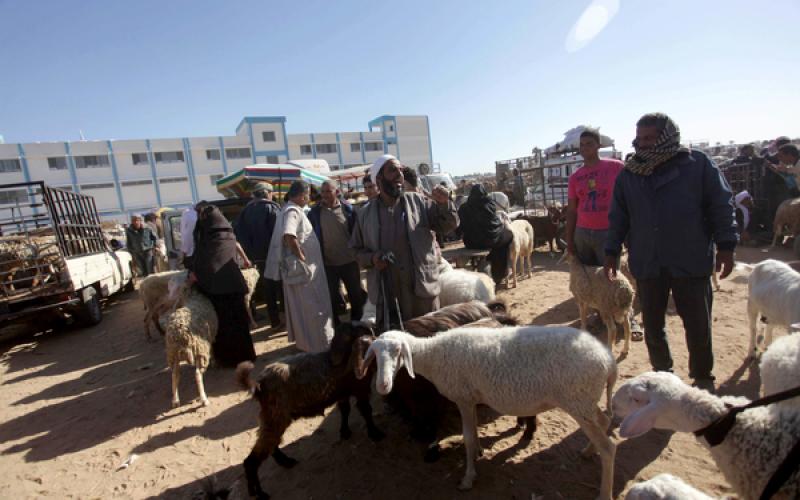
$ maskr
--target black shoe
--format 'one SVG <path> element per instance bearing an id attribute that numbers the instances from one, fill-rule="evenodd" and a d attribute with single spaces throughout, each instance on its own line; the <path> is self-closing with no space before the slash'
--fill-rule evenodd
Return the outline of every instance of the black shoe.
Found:
<path id="1" fill-rule="evenodd" d="M 715 394 L 714 379 L 710 378 L 697 378 L 692 385 L 697 388 L 707 391 L 711 394 Z"/>

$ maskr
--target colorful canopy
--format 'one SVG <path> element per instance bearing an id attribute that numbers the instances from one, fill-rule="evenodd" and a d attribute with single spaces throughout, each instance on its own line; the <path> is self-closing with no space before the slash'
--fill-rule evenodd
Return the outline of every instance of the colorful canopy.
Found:
<path id="1" fill-rule="evenodd" d="M 319 187 L 328 177 L 320 173 L 290 165 L 283 164 L 279 165 L 271 164 L 257 164 L 248 166 L 215 182 L 217 190 L 227 198 L 247 197 L 253 185 L 258 182 L 266 181 L 272 184 L 276 193 L 286 193 L 294 180 L 302 180 Z"/>

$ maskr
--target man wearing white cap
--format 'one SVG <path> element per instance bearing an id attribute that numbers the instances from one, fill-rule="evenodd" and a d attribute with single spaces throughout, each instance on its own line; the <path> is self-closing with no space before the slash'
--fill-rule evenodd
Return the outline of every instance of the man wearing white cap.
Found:
<path id="1" fill-rule="evenodd" d="M 403 321 L 438 309 L 438 298 L 440 291 L 438 267 L 438 257 L 435 251 L 433 232 L 447 233 L 458 227 L 458 219 L 454 205 L 449 200 L 447 190 L 440 186 L 434 188 L 430 200 L 417 193 L 404 193 L 402 165 L 393 155 L 383 155 L 374 162 L 370 169 L 370 177 L 380 189 L 380 195 L 359 212 L 349 245 L 356 251 L 359 265 L 368 270 L 368 293 L 370 301 L 376 305 L 377 325 L 385 326 L 386 312 L 397 325 L 396 312 L 398 305 Z"/>
<path id="2" fill-rule="evenodd" d="M 748 191 L 741 191 L 734 196 L 734 203 L 736 210 L 736 219 L 741 241 L 748 241 L 750 238 L 748 228 L 752 219 L 752 210 L 754 206 L 752 198 Z"/>

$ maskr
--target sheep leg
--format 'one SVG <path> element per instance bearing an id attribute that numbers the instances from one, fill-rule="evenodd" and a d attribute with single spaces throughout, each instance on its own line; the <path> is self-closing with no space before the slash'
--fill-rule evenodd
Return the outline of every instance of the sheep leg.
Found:
<path id="1" fill-rule="evenodd" d="M 349 397 L 347 397 L 338 401 L 337 405 L 339 409 L 341 417 L 339 435 L 340 433 L 340 439 L 345 440 L 349 439 L 352 435 L 351 431 L 349 427 L 349 416 L 351 408 L 350 405 Z"/>
<path id="2" fill-rule="evenodd" d="M 200 400 L 203 406 L 209 406 L 210 404 L 204 389 L 203 376 L 203 372 L 204 370 L 199 367 L 195 367 L 195 380 Z"/>
<path id="3" fill-rule="evenodd" d="M 748 313 L 750 336 L 749 357 L 755 358 L 757 354 L 757 336 L 759 311 L 752 300 L 748 300 L 748 308 L 747 306 Z"/>
<path id="4" fill-rule="evenodd" d="M 578 304 L 580 320 L 581 329 L 587 332 L 587 310 L 588 308 L 586 304 L 578 300 Z"/>
<path id="5" fill-rule="evenodd" d="M 465 474 L 460 483 L 458 489 L 463 491 L 471 489 L 476 478 L 475 461 L 478 446 L 477 437 L 475 405 L 470 403 L 460 403 L 458 406 L 461 416 L 462 422 L 462 431 L 466 452 L 466 469 Z"/>
<path id="6" fill-rule="evenodd" d="M 629 352 L 631 338 L 632 334 L 631 329 L 631 324 L 632 314 L 625 314 L 623 317 L 622 324 L 624 332 L 624 347 L 622 353 L 623 355 L 627 355 Z"/>
<path id="7" fill-rule="evenodd" d="M 610 500 L 612 497 L 613 475 L 613 469 L 616 446 L 606 434 L 608 418 L 601 412 L 599 408 L 595 408 L 595 418 L 578 417 L 572 415 L 589 438 L 592 445 L 592 449 L 597 451 L 600 456 L 602 466 L 602 470 L 600 490 L 597 499 Z"/>
<path id="8" fill-rule="evenodd" d="M 603 319 L 606 327 L 607 335 L 607 344 L 609 349 L 613 354 L 613 348 L 616 338 L 616 334 L 617 328 L 613 316 L 606 314 Z"/>
<path id="9" fill-rule="evenodd" d="M 372 408 L 368 397 L 363 399 L 359 398 L 356 403 L 356 407 L 364 420 L 366 424 L 368 437 L 375 442 L 379 441 L 385 438 L 385 433 L 376 426 L 373 419 Z"/>
<path id="10" fill-rule="evenodd" d="M 252 450 L 243 463 L 245 474 L 247 480 L 248 492 L 250 496 L 262 500 L 268 499 L 269 495 L 262 489 L 258 474 L 258 470 L 262 462 L 266 460 L 270 455 L 288 458 L 277 448 L 283 433 L 288 426 L 290 422 L 283 419 L 275 422 L 266 421 L 270 419 L 263 419 L 259 431 L 259 436 Z M 279 465 L 283 465 L 280 459 L 276 458 L 276 461 Z"/>
<path id="11" fill-rule="evenodd" d="M 273 458 L 277 464 L 284 468 L 292 468 L 299 462 L 295 459 L 286 455 L 277 445 L 272 454 Z"/>
<path id="12" fill-rule="evenodd" d="M 771 345 L 773 336 L 772 331 L 773 333 L 774 324 L 770 322 L 769 321 L 766 325 L 765 330 L 765 336 L 764 343 L 765 349 L 769 347 Z"/>
<path id="13" fill-rule="evenodd" d="M 178 391 L 180 376 L 180 362 L 181 361 L 177 360 L 172 363 L 172 407 L 175 408 L 180 406 L 179 392 Z"/>

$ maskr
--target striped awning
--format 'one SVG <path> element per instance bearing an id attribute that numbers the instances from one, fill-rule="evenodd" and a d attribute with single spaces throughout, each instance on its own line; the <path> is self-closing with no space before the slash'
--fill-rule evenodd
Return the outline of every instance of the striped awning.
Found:
<path id="1" fill-rule="evenodd" d="M 276 193 L 286 193 L 294 180 L 303 180 L 318 187 L 326 180 L 330 180 L 327 176 L 314 171 L 290 165 L 258 164 L 256 165 L 248 166 L 216 181 L 216 189 L 227 198 L 247 197 L 252 188 L 256 183 L 265 181 L 271 183 Z"/>

